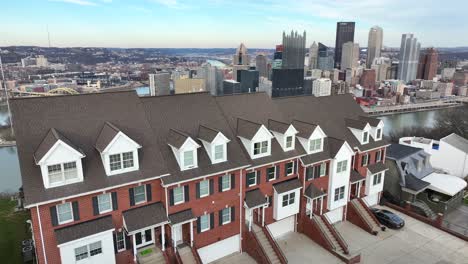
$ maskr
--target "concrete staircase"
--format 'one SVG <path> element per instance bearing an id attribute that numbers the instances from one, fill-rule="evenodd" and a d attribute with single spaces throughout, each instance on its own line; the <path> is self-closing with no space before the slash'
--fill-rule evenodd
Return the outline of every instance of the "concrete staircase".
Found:
<path id="1" fill-rule="evenodd" d="M 373 233 L 377 234 L 380 230 L 380 223 L 376 222 L 372 216 L 370 214 L 369 209 L 364 208 L 365 204 L 364 206 L 359 200 L 359 197 L 358 199 L 354 199 L 350 201 L 359 214 L 369 226 L 371 228 L 372 232 Z"/>
<path id="2" fill-rule="evenodd" d="M 324 219 L 323 219 L 319 216 L 314 215 L 313 217 L 315 221 L 316 221 L 320 228 L 323 232 L 322 232 L 325 236 L 327 240 L 331 242 L 333 250 L 343 255 L 346 255 L 345 251 L 338 241 L 332 233 L 328 226 L 324 223 Z"/>
<path id="3" fill-rule="evenodd" d="M 166 261 L 162 251 L 157 247 L 153 245 L 139 249 L 137 255 L 138 253 L 137 262 L 140 264 L 159 264 L 166 263 Z M 140 253 L 145 252 L 144 256 Z"/>
<path id="4" fill-rule="evenodd" d="M 183 264 L 195 264 L 197 263 L 195 258 L 193 255 L 192 249 L 188 246 L 187 246 L 178 247 L 178 253 Z"/>
<path id="5" fill-rule="evenodd" d="M 281 264 L 281 262 L 275 251 L 274 251 L 273 247 L 263 231 L 262 228 L 255 224 L 253 224 L 252 229 L 259 242 L 268 258 L 271 264 Z"/>
<path id="6" fill-rule="evenodd" d="M 433 220 L 437 218 L 437 216 L 435 212 L 424 202 L 419 200 L 416 200 L 416 201 L 412 203 L 412 205 L 424 211 L 425 215 L 431 219 Z"/>

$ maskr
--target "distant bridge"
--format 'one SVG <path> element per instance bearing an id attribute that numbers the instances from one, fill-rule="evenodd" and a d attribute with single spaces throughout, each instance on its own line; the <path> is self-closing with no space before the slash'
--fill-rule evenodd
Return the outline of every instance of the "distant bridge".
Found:
<path id="1" fill-rule="evenodd" d="M 426 111 L 437 109 L 456 107 L 460 106 L 464 103 L 468 103 L 468 97 L 461 97 L 448 100 L 443 100 L 431 102 L 417 103 L 411 104 L 397 105 L 383 106 L 379 106 L 369 107 L 361 106 L 364 111 L 365 112 L 372 116 L 376 116 L 389 115 L 397 113 L 413 112 Z"/>
<path id="2" fill-rule="evenodd" d="M 47 92 L 30 92 L 17 90 L 9 91 L 12 93 L 16 95 L 23 96 L 21 95 L 32 96 L 46 96 L 65 95 L 73 95 L 78 94 L 80 93 L 75 90 L 70 88 L 57 88 L 50 90 Z"/>

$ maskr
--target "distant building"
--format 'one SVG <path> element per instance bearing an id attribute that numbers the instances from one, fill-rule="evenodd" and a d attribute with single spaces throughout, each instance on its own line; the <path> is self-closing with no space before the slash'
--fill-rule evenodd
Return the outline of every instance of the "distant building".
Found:
<path id="1" fill-rule="evenodd" d="M 318 65 L 318 46 L 315 41 L 314 41 L 312 45 L 310 46 L 309 51 L 309 68 L 310 70 L 317 69 Z"/>
<path id="2" fill-rule="evenodd" d="M 149 74 L 150 91 L 150 95 L 152 96 L 169 95 L 170 93 L 170 74 L 167 72 L 159 72 L 161 73 Z"/>
<path id="3" fill-rule="evenodd" d="M 375 90 L 376 77 L 376 73 L 374 69 L 365 69 L 363 73 L 360 78 L 360 85 L 365 88 Z"/>
<path id="4" fill-rule="evenodd" d="M 407 83 L 411 81 L 416 79 L 417 75 L 418 62 L 420 51 L 420 47 L 421 45 L 414 36 L 413 34 L 403 34 L 402 37 L 399 58 L 398 73 L 397 78 L 406 82 Z"/>
<path id="5" fill-rule="evenodd" d="M 223 95 L 223 85 L 224 75 L 223 71 L 219 68 L 211 65 L 212 64 L 207 63 L 201 67 L 198 71 L 197 73 L 197 77 L 205 79 L 206 92 L 207 91 L 208 91 L 213 95 L 217 96 L 218 95 Z"/>
<path id="6" fill-rule="evenodd" d="M 310 77 L 312 77 L 314 79 L 318 79 L 322 77 L 322 70 L 318 69 L 313 69 L 309 72 L 311 73 Z"/>
<path id="7" fill-rule="evenodd" d="M 329 50 L 329 48 L 323 44 L 319 42 L 318 45 L 318 56 L 317 65 L 318 69 L 325 70 L 333 70 L 334 68 L 334 61 L 333 56 Z"/>
<path id="8" fill-rule="evenodd" d="M 382 28 L 378 26 L 375 26 L 370 29 L 368 39 L 367 55 L 367 59 L 366 64 L 367 68 L 371 68 L 375 58 L 381 57 L 381 53 L 383 41 L 383 32 Z"/>
<path id="9" fill-rule="evenodd" d="M 223 95 L 236 94 L 241 90 L 241 83 L 234 80 L 224 80 L 223 83 Z"/>
<path id="10" fill-rule="evenodd" d="M 376 57 L 378 58 L 374 58 L 374 60 L 371 66 L 371 69 L 374 69 L 376 74 L 376 81 L 380 82 L 381 81 L 386 79 L 389 78 L 388 73 L 391 66 L 391 61 L 389 58 L 381 57 Z"/>
<path id="11" fill-rule="evenodd" d="M 337 95 L 342 94 L 349 93 L 349 87 L 344 81 L 340 81 L 340 80 L 332 84 L 332 86 L 331 91 L 332 95 Z"/>
<path id="12" fill-rule="evenodd" d="M 468 83 L 468 71 L 456 71 L 453 75 L 453 80 L 455 85 L 460 86 L 466 86 Z"/>
<path id="13" fill-rule="evenodd" d="M 300 95 L 304 94 L 303 82 L 304 82 L 304 69 L 272 69 L 272 97 L 292 96 L 296 95 Z"/>
<path id="14" fill-rule="evenodd" d="M 431 80 L 437 75 L 438 61 L 438 53 L 434 48 L 430 48 L 420 55 L 420 57 L 418 67 L 418 72 L 417 77 L 418 79 Z"/>
<path id="15" fill-rule="evenodd" d="M 454 86 L 453 83 L 449 82 L 438 82 L 437 85 L 437 90 L 440 94 L 441 97 L 447 97 L 452 95 L 453 94 L 453 90 Z"/>
<path id="16" fill-rule="evenodd" d="M 259 71 L 258 71 L 254 69 L 250 69 L 248 70 L 241 70 L 240 73 L 240 81 L 239 79 L 240 85 L 240 89 L 239 91 L 235 91 L 235 93 L 244 93 L 255 92 L 258 90 L 259 84 Z"/>
<path id="17" fill-rule="evenodd" d="M 21 60 L 21 64 L 23 68 L 26 67 L 31 66 L 35 66 L 36 64 L 36 60 L 35 58 L 27 57 L 22 59 Z"/>
<path id="18" fill-rule="evenodd" d="M 343 44 L 341 56 L 341 60 L 340 69 L 343 70 L 355 68 L 358 66 L 359 54 L 359 44 L 355 43 L 354 43 L 350 41 Z"/>
<path id="19" fill-rule="evenodd" d="M 268 63 L 267 58 L 264 54 L 260 54 L 256 56 L 256 68 L 258 71 L 260 76 L 264 77 L 268 77 Z"/>
<path id="20" fill-rule="evenodd" d="M 455 72 L 456 70 L 456 68 L 444 68 L 443 70 L 442 68 L 441 74 L 441 78 L 447 80 L 452 80 Z"/>
<path id="21" fill-rule="evenodd" d="M 355 22 L 337 22 L 336 36 L 335 49 L 335 55 L 334 59 L 335 63 L 334 68 L 338 68 L 341 69 L 341 65 L 342 51 L 343 45 L 347 42 L 354 42 L 354 40 Z"/>
<path id="22" fill-rule="evenodd" d="M 47 58 L 42 55 L 39 55 L 36 59 L 36 66 L 39 67 L 48 67 L 48 62 Z"/>
<path id="23" fill-rule="evenodd" d="M 312 94 L 317 97 L 326 96 L 332 95 L 331 94 L 331 87 L 332 83 L 330 79 L 325 78 L 321 78 L 314 81 L 313 82 Z"/>
<path id="24" fill-rule="evenodd" d="M 250 58 L 246 47 L 242 42 L 238 48 L 237 47 L 236 53 L 233 57 L 233 79 L 237 81 L 239 81 L 240 76 L 239 75 L 239 71 L 241 70 L 245 70 L 249 69 L 250 62 Z"/>
<path id="25" fill-rule="evenodd" d="M 178 79 L 174 80 L 174 88 L 175 94 L 188 93 L 206 91 L 205 83 L 205 79 L 192 79 L 189 78 L 185 79 Z"/>
<path id="26" fill-rule="evenodd" d="M 298 32 L 291 31 L 291 35 L 287 35 L 284 31 L 283 34 L 283 39 L 282 64 L 282 69 L 304 69 L 305 47 L 306 38 L 306 34 L 304 31 L 303 35 L 298 34 Z"/>

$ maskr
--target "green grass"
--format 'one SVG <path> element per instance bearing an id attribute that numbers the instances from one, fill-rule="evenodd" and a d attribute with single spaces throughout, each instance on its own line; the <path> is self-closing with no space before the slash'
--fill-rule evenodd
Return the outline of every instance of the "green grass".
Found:
<path id="1" fill-rule="evenodd" d="M 467 205 L 468 205 L 468 196 L 464 198 L 464 204 Z"/>
<path id="2" fill-rule="evenodd" d="M 21 241 L 30 237 L 27 230 L 28 230 L 26 220 L 29 219 L 29 211 L 18 212 L 14 212 L 16 202 L 9 199 L 0 197 L 0 263 L 22 263 L 21 248 Z"/>
<path id="3" fill-rule="evenodd" d="M 151 249 L 146 249 L 140 252 L 141 257 L 142 256 L 144 256 L 153 252 L 153 250 Z"/>

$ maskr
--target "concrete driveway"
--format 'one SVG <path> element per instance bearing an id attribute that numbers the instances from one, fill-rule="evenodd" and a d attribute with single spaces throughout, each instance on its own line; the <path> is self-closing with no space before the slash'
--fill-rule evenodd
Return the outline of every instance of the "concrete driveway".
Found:
<path id="1" fill-rule="evenodd" d="M 461 234 L 468 235 L 468 206 L 463 204 L 444 216 L 444 226 L 452 230 Z"/>
<path id="2" fill-rule="evenodd" d="M 281 237 L 277 238 L 277 242 L 285 255 L 287 259 L 289 264 L 301 263 L 325 263 L 342 264 L 343 262 L 339 259 L 320 246 L 303 234 L 294 232 L 291 232 Z"/>
<path id="3" fill-rule="evenodd" d="M 401 263 L 424 264 L 447 264 L 451 263 L 456 264 L 468 264 L 468 243 L 447 233 L 387 207 L 383 208 L 394 212 L 405 220 L 405 227 L 399 230 L 394 230 L 388 229 L 384 232 L 379 232 L 378 236 L 373 236 L 349 222 L 342 222 L 336 225 L 336 226 L 348 244 L 351 254 L 361 252 L 361 263 L 397 264 Z"/>
<path id="4" fill-rule="evenodd" d="M 213 262 L 210 263 L 212 264 L 236 264 L 240 263 L 251 264 L 256 264 L 256 262 L 248 253 L 244 252 L 242 253 L 235 253 L 222 258 L 217 260 Z"/>

